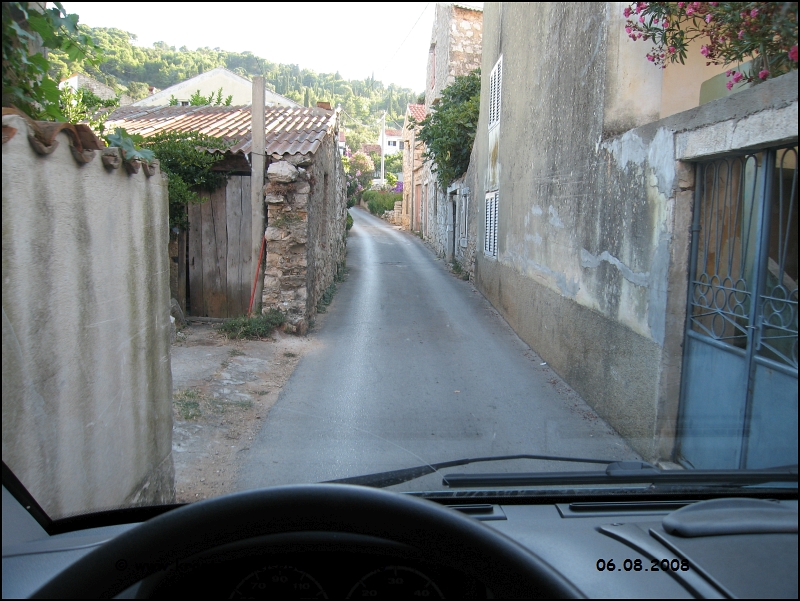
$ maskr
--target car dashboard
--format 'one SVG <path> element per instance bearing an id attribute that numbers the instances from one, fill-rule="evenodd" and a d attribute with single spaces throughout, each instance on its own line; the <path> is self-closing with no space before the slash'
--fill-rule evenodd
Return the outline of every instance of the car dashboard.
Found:
<path id="1" fill-rule="evenodd" d="M 798 598 L 797 499 L 726 499 L 610 500 L 545 501 L 520 495 L 462 499 L 439 499 L 439 503 L 501 534 L 546 562 L 581 594 L 590 597 L 687 598 Z M 150 574 L 117 594 L 118 598 L 152 598 L 192 594 L 233 598 L 370 598 L 374 597 L 491 598 L 500 595 L 478 574 L 453 561 L 449 553 L 355 532 L 319 531 L 311 524 L 310 529 L 250 537 L 246 532 L 169 564 L 146 566 Z M 135 523 L 82 529 L 50 536 L 20 523 L 33 519 L 3 487 L 3 597 L 27 597 L 82 558 L 116 538 L 137 529 Z M 688 508 L 701 510 L 689 515 L 687 532 L 676 532 L 673 516 L 687 514 Z M 453 556 L 472 552 L 453 548 Z M 724 525 L 733 519 L 738 524 L 731 529 Z M 111 556 L 108 561 L 125 562 Z"/>

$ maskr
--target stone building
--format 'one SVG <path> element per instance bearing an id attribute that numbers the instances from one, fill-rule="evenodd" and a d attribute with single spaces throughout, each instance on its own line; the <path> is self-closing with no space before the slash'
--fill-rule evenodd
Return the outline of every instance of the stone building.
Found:
<path id="1" fill-rule="evenodd" d="M 422 156 L 424 149 L 424 144 L 417 140 L 419 126 L 411 127 L 412 122 L 420 123 L 425 117 L 425 106 L 421 104 L 408 104 L 404 120 L 402 132 L 403 150 L 403 195 L 400 226 L 404 229 L 410 229 L 416 232 L 420 231 L 420 209 L 422 182 L 421 175 L 424 168 Z"/>
<path id="2" fill-rule="evenodd" d="M 456 76 L 466 75 L 481 66 L 482 30 L 483 15 L 480 8 L 454 3 L 437 3 L 436 11 L 429 52 L 425 96 L 425 115 L 433 110 L 440 99 L 442 90 L 452 83 Z M 414 218 L 410 220 L 426 242 L 441 256 L 452 259 L 454 254 L 454 231 L 459 227 L 455 220 L 460 211 L 447 191 L 440 189 L 430 163 L 424 163 L 413 184 L 413 197 L 410 208 Z M 406 161 L 414 162 L 415 151 L 405 145 Z M 419 211 L 413 211 L 414 207 L 419 207 Z"/>
<path id="3" fill-rule="evenodd" d="M 287 315 L 289 330 L 303 333 L 316 312 L 318 302 L 344 265 L 346 237 L 346 206 L 344 173 L 338 148 L 339 130 L 339 112 L 320 108 L 267 107 L 265 111 L 266 147 L 266 184 L 261 197 L 266 215 L 264 283 L 261 304 L 262 312 L 274 307 Z M 129 132 L 149 136 L 162 132 L 196 131 L 220 137 L 232 144 L 215 168 L 230 173 L 227 185 L 209 194 L 207 203 L 189 205 L 189 229 L 173 236 L 173 295 L 191 316 L 232 317 L 248 313 L 257 257 L 252 257 L 251 157 L 252 144 L 250 107 L 199 106 L 180 106 L 149 108 L 132 106 L 116 111 L 106 124 L 108 128 L 123 127 Z M 259 306 L 259 299 L 255 299 L 254 310 Z"/>
<path id="4" fill-rule="evenodd" d="M 796 71 L 730 94 L 714 99 L 705 92 L 726 67 L 705 65 L 702 57 L 661 71 L 646 60 L 647 46 L 627 38 L 622 3 L 487 3 L 484 8 L 481 108 L 471 164 L 463 185 L 472 192 L 468 219 L 478 227 L 474 283 L 526 342 L 648 461 L 675 462 L 695 468 L 756 468 L 797 462 L 797 198 L 798 88 Z"/>

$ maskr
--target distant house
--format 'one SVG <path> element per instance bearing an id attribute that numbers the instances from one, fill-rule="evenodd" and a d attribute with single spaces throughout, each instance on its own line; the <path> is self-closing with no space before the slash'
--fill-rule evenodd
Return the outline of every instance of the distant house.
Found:
<path id="1" fill-rule="evenodd" d="M 392 129 L 385 129 L 384 136 L 384 156 L 395 154 L 403 150 L 402 130 Z"/>
<path id="2" fill-rule="evenodd" d="M 198 92 L 207 97 L 222 88 L 223 100 L 228 96 L 233 96 L 231 106 L 241 106 L 250 105 L 252 98 L 252 85 L 251 81 L 222 67 L 218 67 L 157 92 L 134 103 L 134 106 L 145 107 L 168 106 L 172 97 L 177 100 L 179 106 L 188 106 L 191 96 Z M 267 90 L 265 94 L 265 106 L 299 107 L 300 105 L 292 100 L 274 92 Z"/>
<path id="3" fill-rule="evenodd" d="M 82 89 L 87 89 L 95 95 L 103 100 L 110 100 L 117 97 L 117 92 L 112 88 L 85 74 L 80 73 L 76 73 L 62 80 L 59 85 L 59 89 L 70 88 L 75 91 Z M 120 104 L 123 106 L 131 104 L 131 98 L 124 93 L 120 98 Z"/>
<path id="4" fill-rule="evenodd" d="M 338 149 L 339 112 L 317 108 L 266 107 L 265 187 L 262 196 L 266 206 L 266 262 L 261 310 L 275 308 L 287 315 L 290 329 L 304 333 L 323 293 L 332 283 L 344 261 L 346 208 L 344 171 Z M 252 255 L 251 162 L 252 144 L 250 107 L 194 106 L 141 107 L 131 106 L 116 110 L 107 123 L 108 128 L 123 127 L 130 133 L 147 137 L 163 132 L 197 131 L 222 138 L 233 143 L 217 167 L 231 173 L 226 187 L 211 193 L 209 202 L 189 205 L 189 232 L 180 232 L 173 256 L 177 269 L 172 281 L 172 294 L 192 316 L 231 317 L 245 314 L 248 309 L 255 270 Z"/>

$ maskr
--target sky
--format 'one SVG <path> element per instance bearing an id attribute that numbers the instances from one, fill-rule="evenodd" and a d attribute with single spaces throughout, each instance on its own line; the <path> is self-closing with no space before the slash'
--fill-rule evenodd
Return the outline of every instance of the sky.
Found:
<path id="1" fill-rule="evenodd" d="M 399 3 L 384 2 L 352 3 L 339 2 L 283 3 L 274 2 L 240 3 L 196 2 L 192 3 L 62 2 L 68 13 L 78 13 L 81 23 L 94 27 L 118 28 L 135 34 L 139 45 L 150 46 L 155 42 L 162 41 L 177 48 L 185 46 L 192 50 L 205 46 L 235 52 L 249 51 L 271 62 L 293 64 L 320 73 L 339 73 L 346 79 L 363 79 L 373 74 L 386 85 L 394 83 L 420 93 L 424 90 L 427 60 L 436 3 L 415 2 Z"/>

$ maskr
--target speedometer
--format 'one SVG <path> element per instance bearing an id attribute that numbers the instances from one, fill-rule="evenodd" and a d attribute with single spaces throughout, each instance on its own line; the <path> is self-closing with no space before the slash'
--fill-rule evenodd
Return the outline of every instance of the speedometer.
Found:
<path id="1" fill-rule="evenodd" d="M 307 573 L 287 565 L 272 565 L 255 571 L 247 575 L 236 587 L 232 592 L 229 598 L 234 599 L 258 599 L 275 598 L 298 599 L 328 599 L 327 594 L 312 576 Z"/>
<path id="2" fill-rule="evenodd" d="M 352 588 L 348 594 L 347 599 L 368 598 L 402 599 L 415 598 L 443 598 L 441 591 L 435 583 L 424 574 L 412 568 L 401 566 L 387 566 L 369 573 L 359 580 Z"/>

